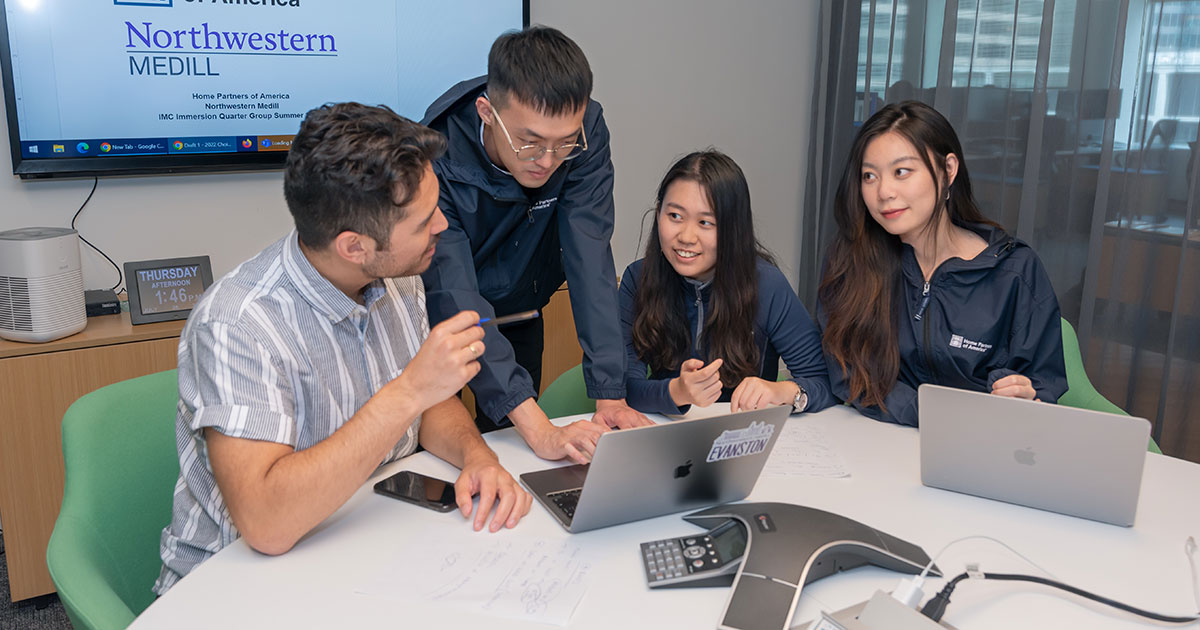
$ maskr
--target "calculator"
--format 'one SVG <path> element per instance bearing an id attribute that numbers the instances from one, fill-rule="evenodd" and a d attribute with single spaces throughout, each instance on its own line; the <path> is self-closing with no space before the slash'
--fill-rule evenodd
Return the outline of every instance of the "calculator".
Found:
<path id="1" fill-rule="evenodd" d="M 744 525 L 736 519 L 730 519 L 707 532 L 699 535 L 645 542 L 639 545 L 649 588 L 676 587 L 723 586 L 732 584 L 735 573 L 741 562 L 746 547 L 747 533 Z"/>

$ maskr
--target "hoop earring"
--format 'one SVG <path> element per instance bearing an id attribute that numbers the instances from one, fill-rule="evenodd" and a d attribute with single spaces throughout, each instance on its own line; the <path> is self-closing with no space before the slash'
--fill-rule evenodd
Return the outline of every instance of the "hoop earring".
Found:
<path id="1" fill-rule="evenodd" d="M 946 193 L 944 199 L 945 201 L 949 201 L 950 199 L 951 194 L 951 190 L 949 186 L 948 186 L 946 190 Z"/>

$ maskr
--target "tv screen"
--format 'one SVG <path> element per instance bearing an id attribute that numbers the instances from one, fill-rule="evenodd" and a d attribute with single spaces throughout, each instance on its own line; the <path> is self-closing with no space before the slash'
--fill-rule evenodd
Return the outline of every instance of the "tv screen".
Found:
<path id="1" fill-rule="evenodd" d="M 433 100 L 456 82 L 486 73 L 486 54 L 497 35 L 528 23 L 528 0 L 48 0 L 0 0 L 0 54 L 14 174 L 22 178 L 265 169 L 281 167 L 292 137 L 307 110 L 328 102 L 351 101 L 387 105 L 401 115 L 418 121 Z"/>

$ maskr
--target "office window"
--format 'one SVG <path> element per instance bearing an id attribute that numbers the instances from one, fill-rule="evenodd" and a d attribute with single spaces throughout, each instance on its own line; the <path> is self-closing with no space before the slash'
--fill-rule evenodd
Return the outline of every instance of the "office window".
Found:
<path id="1" fill-rule="evenodd" d="M 874 28 L 870 29 L 870 0 L 863 0 L 861 10 L 857 81 L 856 91 L 862 92 L 866 89 L 867 49 L 871 34 L 873 33 L 870 91 L 881 96 L 887 88 L 905 74 L 905 55 L 894 52 L 904 49 L 906 38 L 906 26 L 908 15 L 908 0 L 899 0 L 896 4 L 896 11 L 893 16 L 891 2 L 876 2 Z M 892 52 L 889 77 L 889 48 Z"/>
<path id="2" fill-rule="evenodd" d="M 1040 43 L 1041 29 L 1045 3 L 1039 0 L 961 0 L 953 27 L 955 32 L 952 79 L 953 87 L 975 87 L 990 86 L 1032 89 Z M 859 48 L 856 90 L 861 93 L 867 88 L 867 67 L 870 67 L 870 91 L 878 97 L 890 86 L 907 76 L 916 88 L 933 88 L 932 78 L 937 74 L 921 68 L 910 68 L 909 64 L 937 64 L 937 59 L 908 59 L 906 55 L 918 50 L 906 45 L 906 37 L 912 32 L 917 39 L 941 36 L 934 29 L 941 29 L 941 24 L 920 23 L 940 16 L 937 11 L 912 14 L 908 0 L 897 0 L 893 16 L 893 2 L 862 0 L 859 22 Z M 1054 27 L 1050 41 L 1050 62 L 1047 87 L 1067 87 L 1077 0 L 1058 0 L 1054 6 Z M 872 4 L 875 12 L 873 30 L 870 19 Z M 869 39 L 871 43 L 871 59 L 866 59 Z"/>
<path id="3" fill-rule="evenodd" d="M 1193 118 L 1200 117 L 1200 72 L 1174 73 L 1169 77 L 1166 94 L 1166 115 L 1175 118 L 1189 117 Z"/>

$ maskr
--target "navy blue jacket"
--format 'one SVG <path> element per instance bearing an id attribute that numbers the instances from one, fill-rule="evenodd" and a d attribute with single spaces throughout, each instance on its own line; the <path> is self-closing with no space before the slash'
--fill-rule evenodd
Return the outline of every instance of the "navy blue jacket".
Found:
<path id="1" fill-rule="evenodd" d="M 486 89 L 486 76 L 458 83 L 429 107 L 422 123 L 446 135 L 449 151 L 433 165 L 440 184 L 440 206 L 450 225 L 442 234 L 430 268 L 423 276 L 430 320 L 433 325 L 463 310 L 476 310 L 485 318 L 545 307 L 553 293 L 567 280 L 579 340 L 584 352 L 583 367 L 588 396 L 595 399 L 625 398 L 624 359 L 618 326 L 615 270 L 610 243 L 614 223 L 613 174 L 608 130 L 599 103 L 590 100 L 583 121 L 589 149 L 578 157 L 561 164 L 544 186 L 525 190 L 515 179 L 492 164 L 481 143 L 481 123 L 474 102 Z M 535 393 L 529 374 L 516 363 L 511 344 L 493 328 L 487 331 L 481 372 L 469 383 L 485 414 L 498 420 Z"/>
<path id="2" fill-rule="evenodd" d="M 1051 282 L 1033 248 L 1000 229 L 982 225 L 972 227 L 989 245 L 971 261 L 953 258 L 942 263 L 933 273 L 927 287 L 912 246 L 903 245 L 901 291 L 894 309 L 900 346 L 899 378 L 885 400 L 886 412 L 875 406 L 854 405 L 863 414 L 876 419 L 914 426 L 918 425 L 917 388 L 923 382 L 988 393 L 996 380 L 1015 373 L 1029 377 L 1040 401 L 1055 403 L 1067 389 L 1059 307 Z M 849 394 L 848 382 L 836 360 L 826 356 L 834 394 L 845 401 Z M 827 313 L 819 303 L 817 317 L 823 329 L 827 321 Z"/>
<path id="3" fill-rule="evenodd" d="M 773 382 L 777 379 L 779 358 L 782 356 L 794 381 L 804 388 L 808 395 L 808 405 L 805 411 L 815 412 L 834 404 L 817 327 L 780 270 L 773 265 L 760 259 L 757 264 L 758 302 L 753 331 L 760 358 L 758 377 Z M 656 370 L 647 378 L 648 366 L 638 357 L 633 345 L 632 332 L 636 315 L 635 298 L 644 260 L 638 260 L 627 267 L 620 284 L 620 308 L 627 367 L 626 373 L 627 401 L 633 408 L 646 413 L 680 414 L 688 412 L 689 406 L 678 407 L 669 396 L 669 380 L 679 375 L 678 368 Z M 686 298 L 679 308 L 685 309 L 693 340 L 690 356 L 707 362 L 716 359 L 697 347 L 695 340 L 701 336 L 704 313 L 708 312 L 711 286 L 679 277 L 685 288 Z M 729 401 L 733 388 L 724 388 L 719 401 Z"/>

